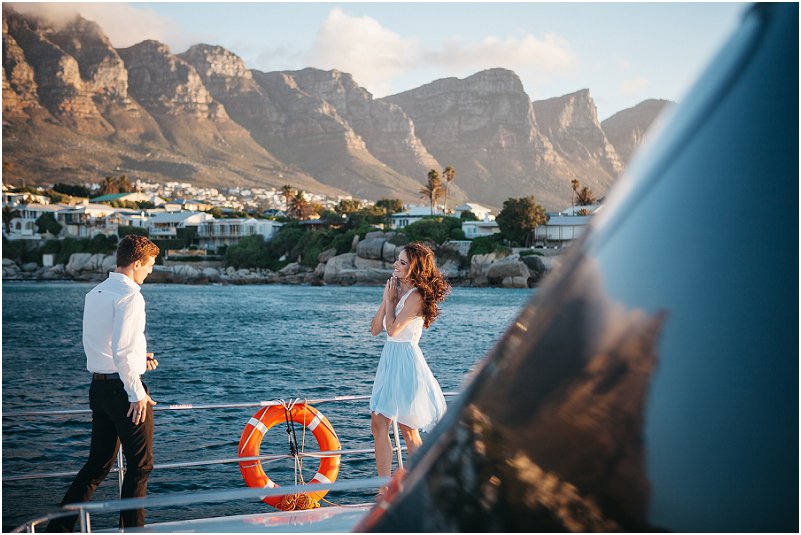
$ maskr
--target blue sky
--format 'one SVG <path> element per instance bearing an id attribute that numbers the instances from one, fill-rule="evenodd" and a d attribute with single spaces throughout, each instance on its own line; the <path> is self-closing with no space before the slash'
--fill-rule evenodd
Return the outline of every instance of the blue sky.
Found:
<path id="1" fill-rule="evenodd" d="M 100 23 L 116 47 L 125 47 L 150 37 L 167 43 L 175 54 L 184 51 L 189 45 L 202 42 L 224 46 L 243 58 L 248 67 L 265 71 L 314 67 L 351 72 L 358 83 L 379 97 L 410 89 L 443 77 L 464 77 L 487 68 L 502 67 L 516 71 L 531 99 L 539 100 L 589 88 L 597 106 L 600 120 L 650 97 L 679 100 L 735 27 L 748 5 L 740 3 L 432 3 L 192 3 L 120 3 L 26 4 L 25 8 L 48 12 L 57 19 L 72 10 Z"/>

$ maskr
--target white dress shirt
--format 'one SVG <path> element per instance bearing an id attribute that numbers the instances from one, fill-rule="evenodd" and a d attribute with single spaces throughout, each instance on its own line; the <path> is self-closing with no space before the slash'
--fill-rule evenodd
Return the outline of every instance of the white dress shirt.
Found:
<path id="1" fill-rule="evenodd" d="M 130 278 L 120 273 L 111 272 L 108 279 L 96 286 L 86 295 L 83 319 L 83 344 L 87 360 L 87 369 L 94 373 L 118 373 L 131 403 L 144 399 L 146 395 L 140 376 L 146 371 L 146 362 L 147 348 L 144 332 L 146 319 L 144 299 L 140 292 L 140 286 Z"/>

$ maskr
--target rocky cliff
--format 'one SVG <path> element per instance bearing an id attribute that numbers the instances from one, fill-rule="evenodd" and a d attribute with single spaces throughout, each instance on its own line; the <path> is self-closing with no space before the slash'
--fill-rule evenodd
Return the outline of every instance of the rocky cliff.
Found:
<path id="1" fill-rule="evenodd" d="M 438 162 L 449 162 L 457 169 L 459 186 L 472 198 L 499 207 L 506 198 L 535 194 L 541 202 L 551 203 L 556 200 L 547 190 L 549 186 L 555 186 L 554 178 L 541 172 L 550 163 L 560 160 L 550 142 L 539 131 L 532 105 L 516 73 L 503 69 L 490 69 L 464 79 L 449 78 L 436 81 L 418 88 L 381 99 L 399 106 L 410 116 L 415 125 L 417 134 Z"/>
<path id="2" fill-rule="evenodd" d="M 549 209 L 563 208 L 570 197 L 570 179 L 577 178 L 602 196 L 649 124 L 645 114 L 629 130 L 609 118 L 611 135 L 600 126 L 588 90 L 532 104 L 515 72 L 493 68 L 461 80 L 450 78 L 377 100 L 347 73 L 314 69 L 266 73 L 249 69 L 237 55 L 217 45 L 196 45 L 179 55 L 158 41 L 146 41 L 124 49 L 115 49 L 97 24 L 77 17 L 56 27 L 3 6 L 3 157 L 14 173 L 8 179 L 36 183 L 97 181 L 110 174 L 163 182 L 177 180 L 206 185 L 292 186 L 329 195 L 349 193 L 364 198 L 396 197 L 421 203 L 419 192 L 429 170 L 452 165 L 457 172 L 448 204 L 469 200 L 499 207 L 507 198 L 533 195 Z"/>
<path id="3" fill-rule="evenodd" d="M 535 115 L 542 132 L 551 142 L 556 152 L 566 161 L 588 170 L 602 168 L 609 179 L 613 179 L 622 171 L 623 166 L 614 148 L 608 140 L 598 119 L 596 107 L 588 89 L 584 89 L 574 93 L 541 101 L 533 102 Z M 598 183 L 597 187 L 607 188 L 612 181 L 608 180 L 604 183 Z M 587 173 L 582 181 L 589 183 L 592 173 Z"/>
<path id="4" fill-rule="evenodd" d="M 637 147 L 641 145 L 644 135 L 660 114 L 674 102 L 666 100 L 649 99 L 638 104 L 632 108 L 620 111 L 602 122 L 602 127 L 609 140 L 615 148 L 623 163 L 628 163 Z"/>

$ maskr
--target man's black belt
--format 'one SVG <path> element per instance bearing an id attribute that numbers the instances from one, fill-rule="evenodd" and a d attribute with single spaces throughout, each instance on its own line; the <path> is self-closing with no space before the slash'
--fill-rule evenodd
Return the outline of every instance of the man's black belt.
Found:
<path id="1" fill-rule="evenodd" d="M 95 381 L 120 380 L 119 373 L 92 373 L 92 380 Z"/>

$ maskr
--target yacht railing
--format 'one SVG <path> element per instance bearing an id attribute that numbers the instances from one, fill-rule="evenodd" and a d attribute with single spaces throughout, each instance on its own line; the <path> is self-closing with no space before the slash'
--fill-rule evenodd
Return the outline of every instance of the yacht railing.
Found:
<path id="1" fill-rule="evenodd" d="M 90 512 L 111 512 L 142 508 L 155 508 L 186 504 L 234 500 L 243 498 L 277 496 L 308 491 L 308 487 L 299 485 L 280 487 L 273 489 L 257 489 L 251 488 L 134 498 L 96 502 L 87 502 L 65 505 L 61 510 L 29 521 L 13 530 L 15 532 L 35 532 L 37 525 L 50 520 L 78 513 L 82 532 L 91 532 Z M 290 454 L 271 454 L 249 457 L 236 457 L 185 462 L 156 464 L 152 470 L 177 469 L 257 460 L 266 463 L 295 458 Z M 153 407 L 154 411 L 208 410 L 262 407 L 281 405 L 286 406 L 287 402 L 279 400 L 243 403 L 215 404 L 176 404 Z M 387 484 L 387 478 L 372 478 L 372 479 L 321 484 L 315 484 L 314 490 L 350 490 L 376 488 Z M 58 417 L 91 414 L 89 409 L 22 411 L 4 412 L 3 418 L 26 418 L 46 416 Z M 3 482 L 75 476 L 79 471 L 14 474 L 3 474 Z M 299 456 L 305 458 L 317 458 L 349 455 L 372 454 L 374 449 L 347 449 L 343 450 L 311 452 L 298 452 Z M 335 402 L 360 401 L 370 399 L 369 395 L 351 395 L 316 399 L 298 398 L 290 400 L 289 404 L 302 402 L 311 405 Z M 403 466 L 402 452 L 407 448 L 400 445 L 400 436 L 397 421 L 391 420 L 395 445 L 391 448 L 401 470 Z M 109 471 L 118 475 L 118 490 L 121 495 L 125 471 L 122 448 L 118 448 L 116 465 Z M 445 398 L 457 396 L 457 392 L 446 392 Z"/>

